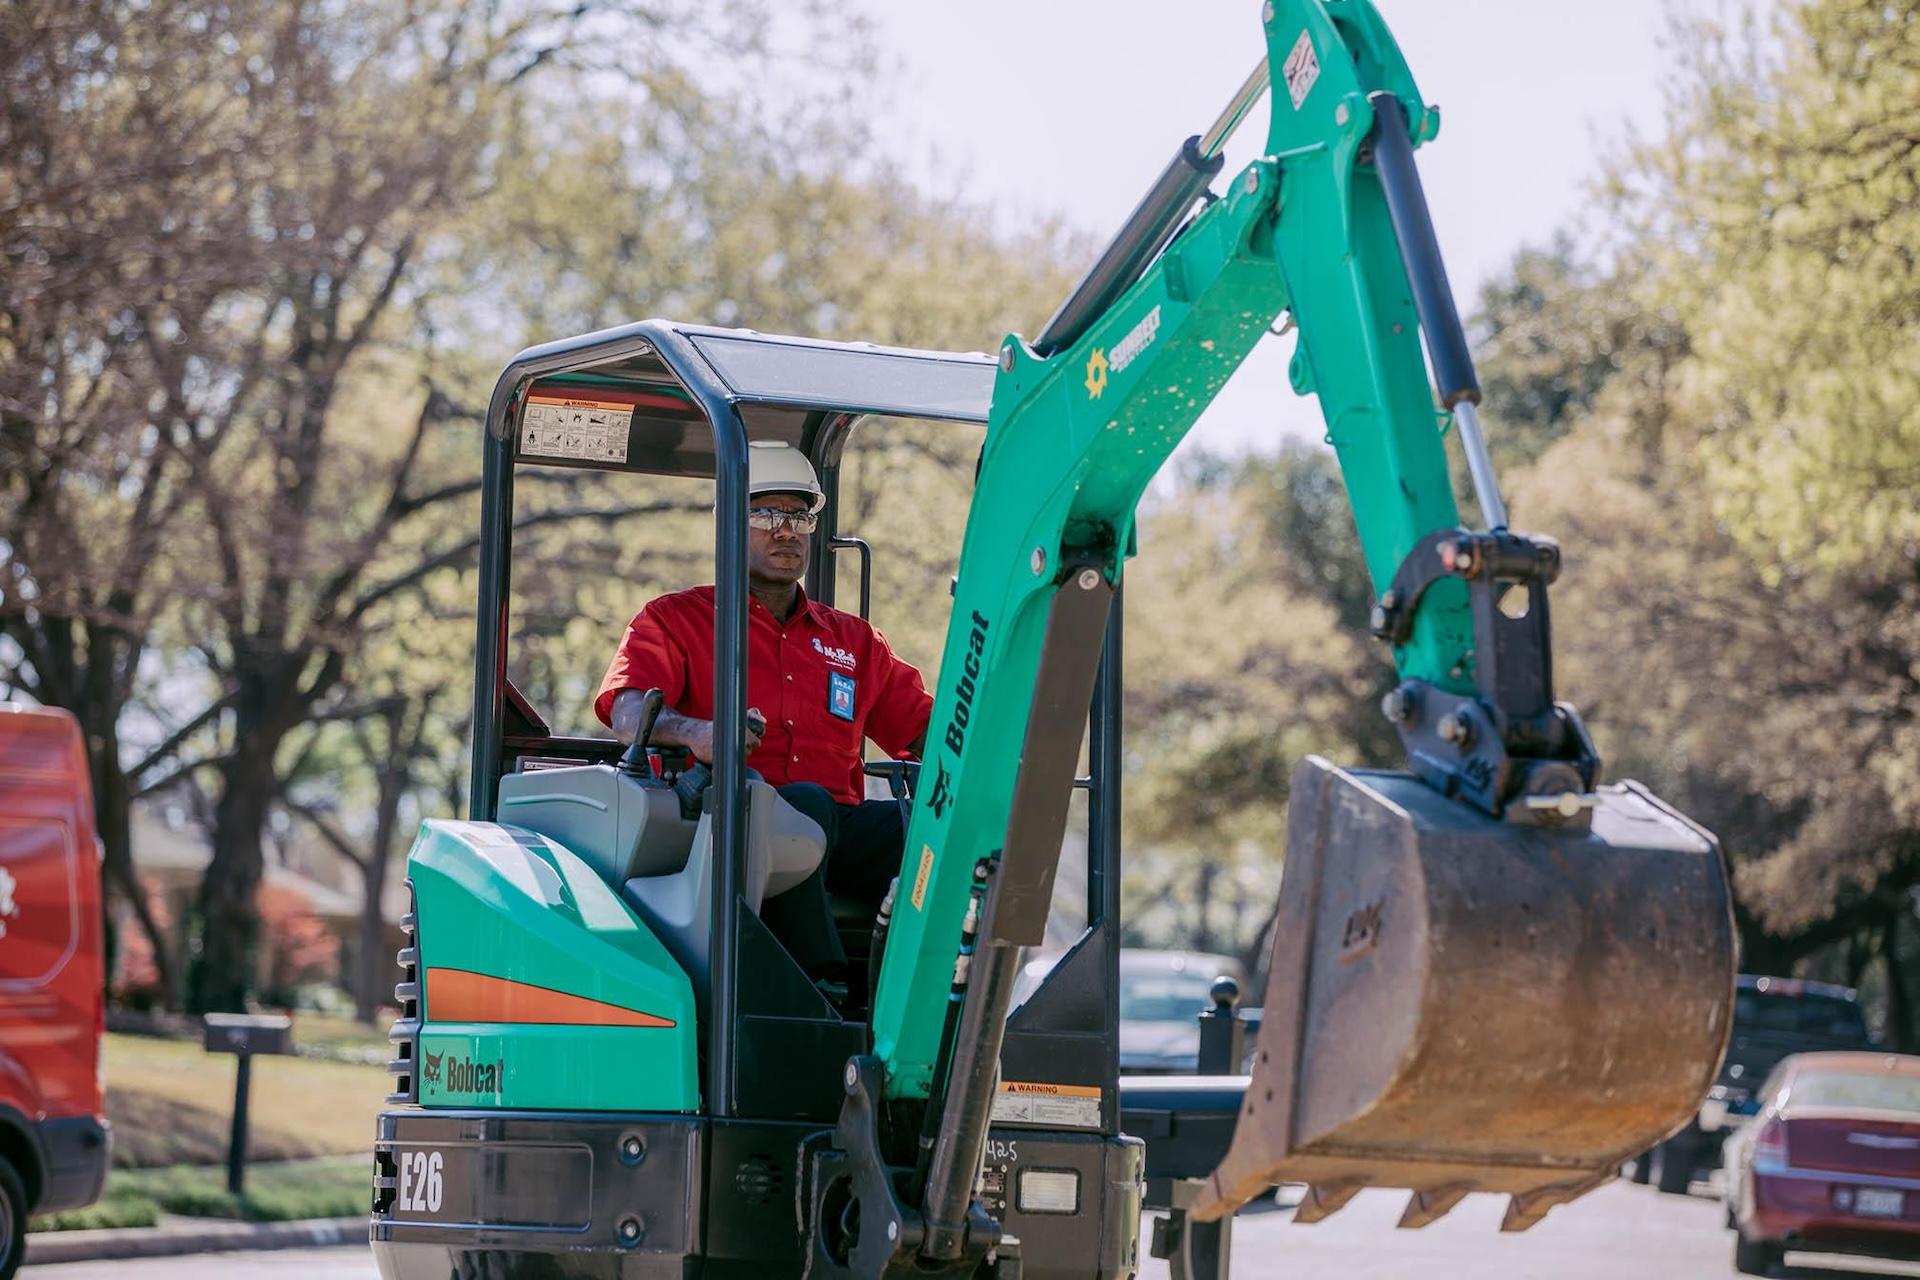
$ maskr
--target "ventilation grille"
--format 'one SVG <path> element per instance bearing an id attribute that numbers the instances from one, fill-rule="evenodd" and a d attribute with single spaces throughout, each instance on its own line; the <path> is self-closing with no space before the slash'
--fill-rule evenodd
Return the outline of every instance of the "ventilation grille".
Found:
<path id="1" fill-rule="evenodd" d="M 782 1169 L 770 1153 L 753 1153 L 740 1162 L 734 1174 L 735 1191 L 747 1205 L 765 1207 L 783 1199 L 786 1193 L 786 1180 Z"/>
<path id="2" fill-rule="evenodd" d="M 387 1097 L 388 1104 L 414 1104 L 418 1102 L 418 1082 L 414 1067 L 418 1051 L 418 1036 L 421 1024 L 420 1005 L 419 953 L 417 935 L 417 905 L 411 880 L 408 884 L 408 910 L 399 922 L 405 941 L 396 958 L 402 972 L 394 990 L 400 1013 L 389 1031 L 389 1039 L 396 1047 L 396 1056 L 388 1062 L 387 1069 L 395 1078 L 395 1089 Z"/>

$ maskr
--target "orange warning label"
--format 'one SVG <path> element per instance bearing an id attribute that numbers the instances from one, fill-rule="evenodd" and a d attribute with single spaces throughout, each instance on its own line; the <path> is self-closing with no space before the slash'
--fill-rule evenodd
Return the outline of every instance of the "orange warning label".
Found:
<path id="1" fill-rule="evenodd" d="M 623 413 L 631 413 L 634 405 L 616 401 L 604 401 L 588 399 L 565 398 L 542 395 L 533 395 L 528 397 L 528 403 L 532 405 L 545 405 L 572 408 L 605 410 Z"/>
<path id="2" fill-rule="evenodd" d="M 1043 1096 L 1092 1098 L 1097 1099 L 1102 1095 L 1099 1087 L 1045 1083 L 1002 1081 L 1000 1087 L 1002 1092 Z"/>
<path id="3" fill-rule="evenodd" d="M 1101 1123 L 1102 1092 L 1098 1087 L 1040 1082 L 1002 1081 L 991 1111 L 992 1122 L 1003 1124 L 1022 1124 L 1053 1128 L 1099 1128 Z"/>

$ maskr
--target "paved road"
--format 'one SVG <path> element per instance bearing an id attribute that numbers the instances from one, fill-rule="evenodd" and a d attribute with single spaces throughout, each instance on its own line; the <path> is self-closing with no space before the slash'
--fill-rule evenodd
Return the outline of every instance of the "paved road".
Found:
<path id="1" fill-rule="evenodd" d="M 1474 1195 L 1442 1221 L 1419 1231 L 1400 1231 L 1394 1226 L 1405 1204 L 1405 1193 L 1364 1192 L 1332 1219 L 1297 1227 L 1285 1211 L 1243 1217 L 1235 1227 L 1234 1280 L 1679 1280 L 1739 1280 L 1731 1264 L 1732 1234 L 1723 1226 L 1723 1208 L 1704 1192 L 1682 1199 L 1619 1181 L 1551 1214 L 1530 1232 L 1503 1236 L 1498 1230 L 1504 1199 Z M 1920 1266 L 1852 1260 L 1826 1260 L 1793 1253 L 1782 1276 L 1840 1280 L 1920 1275 Z M 1167 1265 L 1156 1261 L 1142 1276 L 1164 1280 Z"/>
<path id="2" fill-rule="evenodd" d="M 1386 1192 L 1364 1193 L 1337 1216 L 1312 1226 L 1295 1226 L 1285 1210 L 1241 1218 L 1236 1230 L 1234 1278 L 1244 1280 L 1732 1280 L 1731 1237 L 1722 1225 L 1720 1205 L 1703 1194 L 1682 1200 L 1621 1182 L 1557 1210 L 1531 1232 L 1505 1237 L 1496 1231 L 1503 1204 L 1492 1197 L 1473 1197 L 1446 1219 L 1420 1232 L 1400 1232 L 1394 1228 L 1404 1197 Z M 22 1280 L 292 1280 L 375 1280 L 377 1272 L 363 1248 L 27 1267 Z M 1786 1276 L 1806 1280 L 1874 1280 L 1889 1276 L 1920 1277 L 1920 1266 L 1790 1256 Z M 1165 1279 L 1166 1265 L 1156 1261 L 1144 1276 Z"/>

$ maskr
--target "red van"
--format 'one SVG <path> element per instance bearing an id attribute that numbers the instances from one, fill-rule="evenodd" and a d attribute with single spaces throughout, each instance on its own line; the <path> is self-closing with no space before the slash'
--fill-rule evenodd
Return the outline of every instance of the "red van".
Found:
<path id="1" fill-rule="evenodd" d="M 78 722 L 67 712 L 0 702 L 0 1280 L 11 1277 L 20 1264 L 28 1213 L 80 1207 L 100 1197 L 109 1165 L 110 1131 L 104 1118 L 101 1056 L 105 1003 L 100 866 L 87 761 Z"/>

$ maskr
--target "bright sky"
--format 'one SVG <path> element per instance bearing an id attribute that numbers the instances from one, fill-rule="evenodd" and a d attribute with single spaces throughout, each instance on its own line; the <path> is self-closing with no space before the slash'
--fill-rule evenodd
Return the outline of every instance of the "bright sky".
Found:
<path id="1" fill-rule="evenodd" d="M 959 193 L 994 206 L 1010 221 L 1056 214 L 1105 241 L 1186 137 L 1207 127 L 1263 53 L 1258 0 L 1130 0 L 853 0 L 871 15 L 890 71 L 883 99 L 891 111 L 874 124 L 889 153 L 907 158 L 911 174 L 931 191 Z M 1479 287 L 1525 245 L 1542 243 L 1577 219 L 1590 200 L 1583 186 L 1629 123 L 1651 131 L 1659 120 L 1666 0 L 1378 0 L 1427 99 L 1442 108 L 1442 134 L 1418 154 L 1443 249 L 1463 313 Z M 1224 451 L 1264 446 L 1282 433 L 1322 434 L 1316 407 L 1292 394 L 1285 376 L 1291 339 L 1264 341 L 1188 440 Z M 1226 173 L 1237 172 L 1264 138 L 1264 103 L 1228 149 Z"/>

